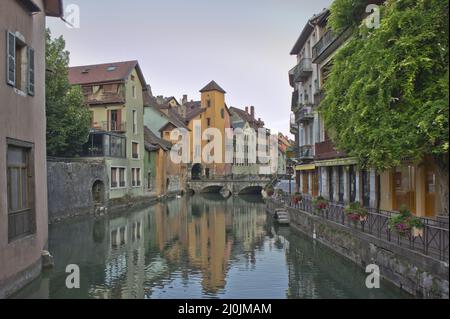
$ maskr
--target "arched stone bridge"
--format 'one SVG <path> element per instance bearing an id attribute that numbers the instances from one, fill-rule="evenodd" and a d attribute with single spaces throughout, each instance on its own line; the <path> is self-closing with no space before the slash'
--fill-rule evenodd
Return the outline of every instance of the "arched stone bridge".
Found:
<path id="1" fill-rule="evenodd" d="M 234 195 L 245 194 L 260 194 L 265 186 L 272 181 L 270 176 L 235 176 L 231 177 L 212 178 L 192 179 L 187 181 L 187 189 L 197 193 L 220 193 L 221 191 L 228 190 Z"/>

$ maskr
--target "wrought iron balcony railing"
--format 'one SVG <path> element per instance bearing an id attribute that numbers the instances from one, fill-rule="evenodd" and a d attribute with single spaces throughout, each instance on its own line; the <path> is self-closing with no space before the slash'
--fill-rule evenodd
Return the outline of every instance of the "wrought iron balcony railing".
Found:
<path id="1" fill-rule="evenodd" d="M 313 145 L 304 145 L 299 147 L 299 159 L 304 160 L 309 159 L 313 159 L 314 157 L 314 150 Z"/>
<path id="2" fill-rule="evenodd" d="M 304 58 L 300 60 L 300 61 L 290 72 L 293 76 L 294 83 L 295 82 L 301 82 L 305 81 L 308 77 L 310 77 L 313 71 L 312 64 L 312 59 L 308 58 Z"/>
<path id="3" fill-rule="evenodd" d="M 101 123 L 100 129 L 105 131 L 112 132 L 122 133 L 126 132 L 126 122 L 110 121 L 105 121 Z"/>

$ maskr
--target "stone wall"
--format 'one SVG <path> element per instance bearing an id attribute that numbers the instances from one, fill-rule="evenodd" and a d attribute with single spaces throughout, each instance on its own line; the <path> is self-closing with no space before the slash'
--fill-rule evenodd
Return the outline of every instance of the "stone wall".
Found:
<path id="1" fill-rule="evenodd" d="M 314 215 L 294 209 L 288 208 L 291 220 L 291 226 L 312 237 L 353 261 L 365 269 L 366 265 L 373 264 L 379 265 L 381 276 L 414 296 L 422 298 L 449 298 L 449 264 L 382 240 L 370 235 L 332 222 Z"/>
<path id="2" fill-rule="evenodd" d="M 49 158 L 47 166 L 48 192 L 48 204 L 49 222 L 52 223 L 70 217 L 94 212 L 95 204 L 93 194 L 93 187 L 95 182 L 100 182 L 102 195 L 101 201 L 96 204 L 101 205 L 106 203 L 108 198 L 109 182 L 106 165 L 104 160 L 85 159 L 59 159 Z"/>

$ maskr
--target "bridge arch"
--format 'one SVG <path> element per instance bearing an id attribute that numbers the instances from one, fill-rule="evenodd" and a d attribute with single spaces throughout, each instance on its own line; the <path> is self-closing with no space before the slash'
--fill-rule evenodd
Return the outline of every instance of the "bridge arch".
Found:
<path id="1" fill-rule="evenodd" d="M 248 186 L 244 187 L 240 190 L 238 194 L 241 195 L 259 194 L 261 194 L 263 187 L 261 186 L 255 185 L 251 185 L 253 186 Z"/>
<path id="2" fill-rule="evenodd" d="M 223 185 L 209 185 L 201 189 L 201 193 L 220 193 L 220 191 L 223 187 Z"/>

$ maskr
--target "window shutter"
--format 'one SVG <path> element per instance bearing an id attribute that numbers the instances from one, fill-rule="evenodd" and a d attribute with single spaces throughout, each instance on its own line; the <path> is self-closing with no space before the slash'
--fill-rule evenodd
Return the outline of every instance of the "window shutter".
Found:
<path id="1" fill-rule="evenodd" d="M 35 92 L 35 52 L 33 48 L 29 47 L 28 48 L 28 93 L 29 95 L 34 96 Z"/>
<path id="2" fill-rule="evenodd" d="M 16 84 L 16 73 L 15 75 L 16 69 L 16 39 L 14 34 L 8 31 L 7 32 L 7 66 L 6 70 L 7 74 L 7 83 L 10 85 L 15 86 Z"/>

